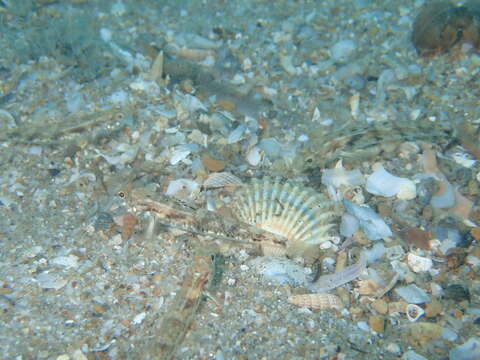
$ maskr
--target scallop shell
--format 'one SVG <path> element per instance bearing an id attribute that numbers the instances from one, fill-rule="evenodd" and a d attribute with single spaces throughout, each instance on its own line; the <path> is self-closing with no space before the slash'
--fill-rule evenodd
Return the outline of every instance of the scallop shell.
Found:
<path id="1" fill-rule="evenodd" d="M 341 300 L 338 296 L 331 294 L 319 293 L 321 294 L 310 294 L 298 295 L 292 296 L 288 298 L 288 302 L 295 305 L 302 307 L 306 307 L 315 310 L 321 310 L 334 309 L 340 311 L 342 310 L 344 306 Z"/>
<path id="2" fill-rule="evenodd" d="M 332 218 L 335 214 L 332 210 L 332 203 L 324 196 L 316 192 L 312 189 L 288 182 L 283 183 L 278 179 L 271 179 L 267 178 L 262 180 L 255 180 L 249 185 L 241 187 L 233 194 L 231 205 L 234 214 L 239 220 L 280 236 L 286 239 L 287 254 L 291 256 L 302 256 L 309 261 L 318 258 L 321 244 L 329 241 L 329 231 L 333 228 Z"/>

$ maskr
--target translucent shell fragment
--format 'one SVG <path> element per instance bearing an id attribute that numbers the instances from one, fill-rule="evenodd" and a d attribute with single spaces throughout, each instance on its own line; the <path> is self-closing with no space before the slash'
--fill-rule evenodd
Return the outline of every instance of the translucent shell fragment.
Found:
<path id="1" fill-rule="evenodd" d="M 412 41 L 419 55 L 424 56 L 429 56 L 439 54 L 450 50 L 458 45 L 460 46 L 465 43 L 471 44 L 474 48 L 480 47 L 480 17 L 479 6 L 473 1 L 468 2 L 463 6 L 456 6 L 448 1 L 441 0 L 426 3 L 422 8 L 413 25 Z"/>
<path id="2" fill-rule="evenodd" d="M 329 233 L 334 225 L 332 219 L 335 215 L 332 209 L 332 203 L 324 196 L 309 188 L 288 182 L 283 183 L 278 179 L 271 179 L 267 178 L 262 180 L 254 180 L 251 184 L 238 188 L 232 198 L 231 205 L 234 215 L 240 220 L 286 239 L 286 254 L 290 256 L 300 256 L 312 260 L 319 256 L 321 245 L 329 240 Z"/>
<path id="3" fill-rule="evenodd" d="M 288 302 L 295 305 L 302 307 L 306 307 L 315 310 L 326 310 L 333 309 L 338 311 L 342 310 L 344 306 L 340 298 L 336 295 L 330 294 L 320 293 L 322 294 L 310 294 L 298 295 L 292 296 L 288 298 Z"/>

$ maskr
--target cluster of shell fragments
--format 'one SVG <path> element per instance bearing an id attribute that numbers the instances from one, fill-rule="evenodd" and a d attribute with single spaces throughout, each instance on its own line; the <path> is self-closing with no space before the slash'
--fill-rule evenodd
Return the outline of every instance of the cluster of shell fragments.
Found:
<path id="1" fill-rule="evenodd" d="M 468 1 L 462 6 L 457 6 L 448 1 L 441 0 L 426 3 L 421 10 L 415 21 L 413 26 L 412 41 L 419 55 L 424 56 L 430 56 L 450 51 L 465 44 L 469 44 L 473 47 L 478 49 L 480 46 L 480 3 L 475 0 Z"/>
<path id="2" fill-rule="evenodd" d="M 279 179 L 272 179 L 266 178 L 261 180 L 254 180 L 248 185 L 239 187 L 233 194 L 230 205 L 233 211 L 233 215 L 241 221 L 255 226 L 261 229 L 277 235 L 285 240 L 286 255 L 293 256 L 300 256 L 308 260 L 313 260 L 317 258 L 322 245 L 330 239 L 329 233 L 334 225 L 333 221 L 334 213 L 332 209 L 332 203 L 323 195 L 307 187 L 289 182 L 282 183 Z M 267 247 L 265 253 L 270 252 Z"/>

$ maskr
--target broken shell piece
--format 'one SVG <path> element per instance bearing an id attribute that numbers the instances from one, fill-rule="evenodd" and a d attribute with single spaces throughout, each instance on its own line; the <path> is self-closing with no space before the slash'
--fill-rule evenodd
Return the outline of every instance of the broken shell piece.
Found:
<path id="1" fill-rule="evenodd" d="M 183 150 L 177 149 L 172 152 L 170 160 L 169 160 L 171 165 L 175 165 L 181 161 L 184 160 L 190 155 L 191 151 L 189 150 Z"/>
<path id="2" fill-rule="evenodd" d="M 179 179 L 170 182 L 165 193 L 165 195 L 177 198 L 182 200 L 193 199 L 198 194 L 200 190 L 200 186 L 197 182 L 187 179 Z"/>
<path id="3" fill-rule="evenodd" d="M 407 261 L 410 268 L 416 273 L 424 272 L 428 271 L 433 267 L 433 263 L 431 259 L 429 258 L 419 256 L 413 253 L 409 253 L 407 257 Z"/>
<path id="4" fill-rule="evenodd" d="M 408 304 L 406 307 L 406 313 L 407 317 L 410 322 L 414 322 L 416 321 L 425 314 L 425 311 L 419 306 L 415 304 Z"/>
<path id="5" fill-rule="evenodd" d="M 438 180 L 439 189 L 437 193 L 432 196 L 430 203 L 435 208 L 452 208 L 455 204 L 455 189 L 446 178 L 442 175 L 442 179 Z"/>
<path id="6" fill-rule="evenodd" d="M 363 185 L 365 181 L 363 176 L 359 169 L 350 170 L 346 170 L 343 166 L 340 160 L 333 169 L 327 169 L 323 171 L 322 178 L 322 184 L 327 185 L 331 185 L 336 188 L 338 188 L 343 185 L 345 186 L 352 187 L 356 186 Z"/>
<path id="7" fill-rule="evenodd" d="M 288 298 L 288 302 L 295 305 L 302 307 L 306 307 L 315 310 L 323 310 L 334 309 L 340 312 L 343 308 L 343 304 L 341 300 L 338 296 L 331 294 L 306 294 L 304 295 L 298 295 L 292 296 Z"/>
<path id="8" fill-rule="evenodd" d="M 253 146 L 247 153 L 246 158 L 248 163 L 252 166 L 258 166 L 261 161 L 263 157 L 263 151 L 261 151 L 257 146 Z"/>
<path id="9" fill-rule="evenodd" d="M 382 167 L 378 169 L 367 178 L 366 189 L 369 193 L 376 195 L 387 197 L 397 196 L 399 198 L 405 200 L 410 200 L 416 197 L 416 187 L 414 182 L 408 179 L 395 176 L 391 174 Z"/>
<path id="10" fill-rule="evenodd" d="M 390 229 L 390 228 L 385 222 L 380 215 L 367 206 L 360 206 L 353 203 L 347 200 L 344 200 L 343 203 L 348 213 L 358 219 L 361 228 L 369 240 L 377 240 L 388 237 L 391 237 L 393 234 Z"/>

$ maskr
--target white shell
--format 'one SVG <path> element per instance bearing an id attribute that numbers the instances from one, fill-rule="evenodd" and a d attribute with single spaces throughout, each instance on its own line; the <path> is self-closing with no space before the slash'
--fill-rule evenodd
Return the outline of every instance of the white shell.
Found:
<path id="1" fill-rule="evenodd" d="M 184 160 L 190 155 L 191 151 L 187 150 L 179 150 L 177 149 L 173 151 L 169 160 L 171 165 L 175 165 L 181 161 Z"/>
<path id="2" fill-rule="evenodd" d="M 403 200 L 412 200 L 416 195 L 416 185 L 411 180 L 395 176 L 386 171 L 381 165 L 377 170 L 368 177 L 366 185 L 366 190 L 372 194 L 387 197 L 391 197 L 397 195 L 400 199 L 400 195 Z"/>
<path id="3" fill-rule="evenodd" d="M 227 143 L 230 144 L 236 143 L 241 140 L 242 140 L 244 134 L 246 130 L 247 129 L 245 124 L 239 124 L 235 129 L 231 131 L 229 135 L 228 134 Z"/>
<path id="4" fill-rule="evenodd" d="M 256 146 L 253 146 L 247 153 L 246 158 L 248 163 L 253 166 L 257 166 L 261 161 L 263 156 L 263 152 Z"/>
<path id="5" fill-rule="evenodd" d="M 233 208 L 233 212 L 240 220 L 288 239 L 286 245 L 288 254 L 309 257 L 318 254 L 321 244 L 329 240 L 328 232 L 334 226 L 331 220 L 334 215 L 331 209 L 331 202 L 324 196 L 309 188 L 287 182 L 282 184 L 279 179 L 267 179 L 261 180 L 254 180 L 251 184 L 241 187 L 234 193 L 231 203 Z"/>
<path id="6" fill-rule="evenodd" d="M 426 272 L 433 268 L 433 264 L 432 259 L 428 258 L 419 256 L 413 253 L 409 253 L 407 257 L 407 261 L 410 268 L 416 273 Z"/>
<path id="7" fill-rule="evenodd" d="M 346 170 L 340 161 L 334 168 L 330 169 L 324 169 L 322 176 L 322 184 L 327 185 L 331 185 L 337 188 L 343 186 L 352 187 L 360 185 L 363 185 L 365 181 L 363 176 L 359 169 L 350 170 Z"/>
<path id="8" fill-rule="evenodd" d="M 321 310 L 334 309 L 340 311 L 343 309 L 343 304 L 341 300 L 338 296 L 331 294 L 320 293 L 322 294 L 312 294 L 298 295 L 292 296 L 288 298 L 288 302 L 301 307 L 305 307 L 316 310 Z"/>
<path id="9" fill-rule="evenodd" d="M 415 304 L 408 304 L 406 307 L 406 313 L 407 317 L 410 322 L 414 322 L 424 315 L 425 311 L 419 306 Z"/>
<path id="10" fill-rule="evenodd" d="M 203 186 L 206 189 L 217 188 L 229 186 L 237 186 L 243 184 L 241 180 L 237 177 L 229 172 L 214 172 L 209 175 L 204 181 Z"/>
<path id="11" fill-rule="evenodd" d="M 198 194 L 200 190 L 200 186 L 197 182 L 187 179 L 177 179 L 179 180 L 174 180 L 170 182 L 165 193 L 165 195 L 185 200 L 194 198 Z"/>

